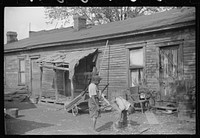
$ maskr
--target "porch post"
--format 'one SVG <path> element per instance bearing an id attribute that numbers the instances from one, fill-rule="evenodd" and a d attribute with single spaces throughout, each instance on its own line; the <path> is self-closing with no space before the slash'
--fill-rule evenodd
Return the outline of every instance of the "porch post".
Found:
<path id="1" fill-rule="evenodd" d="M 54 71 L 54 81 L 55 95 L 56 99 L 54 103 L 56 103 L 58 100 L 58 95 L 57 82 L 57 72 L 55 68 Z"/>
<path id="2" fill-rule="evenodd" d="M 71 80 L 70 78 L 71 82 L 71 98 L 74 99 L 74 89 L 73 78 L 73 76 Z"/>
<path id="3" fill-rule="evenodd" d="M 42 92 L 42 81 L 43 69 L 44 68 L 40 67 L 40 95 L 39 99 L 41 102 Z"/>
<path id="4" fill-rule="evenodd" d="M 63 88 L 64 94 L 66 97 L 66 87 L 65 74 L 66 71 L 63 71 Z"/>

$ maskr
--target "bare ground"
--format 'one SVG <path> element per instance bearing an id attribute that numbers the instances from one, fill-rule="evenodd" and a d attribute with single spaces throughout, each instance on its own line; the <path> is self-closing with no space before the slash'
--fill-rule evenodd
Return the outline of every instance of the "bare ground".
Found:
<path id="1" fill-rule="evenodd" d="M 66 111 L 62 109 L 62 106 L 52 104 L 48 104 L 44 103 L 34 104 L 29 101 L 21 102 L 13 101 L 11 102 L 5 101 L 3 106 L 7 109 L 12 108 L 18 108 L 19 110 L 17 118 L 5 117 L 6 134 L 9 135 L 70 135 L 79 135 L 92 134 L 90 135 L 97 134 L 112 134 L 116 135 L 121 134 L 141 134 L 145 135 L 158 134 L 185 134 L 192 135 L 196 133 L 196 121 L 189 121 L 181 120 L 177 117 L 173 115 L 161 114 L 154 114 L 160 124 L 149 124 L 145 115 L 138 111 L 137 111 L 129 117 L 129 124 L 127 128 L 121 129 L 114 129 L 113 124 L 117 118 L 117 112 L 106 112 L 101 114 L 101 118 L 98 119 L 97 124 L 97 132 L 92 130 L 92 124 L 91 120 L 87 111 L 82 112 L 77 116 L 73 116 L 72 113 Z"/>

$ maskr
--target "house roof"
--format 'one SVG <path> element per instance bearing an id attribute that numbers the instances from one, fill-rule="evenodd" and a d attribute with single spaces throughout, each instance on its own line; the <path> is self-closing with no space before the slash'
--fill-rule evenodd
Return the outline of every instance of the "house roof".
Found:
<path id="1" fill-rule="evenodd" d="M 14 50 L 19 49 L 27 48 L 31 47 L 36 48 L 39 46 L 44 45 L 48 46 L 48 44 L 54 44 L 64 42 L 76 42 L 79 40 L 83 40 L 95 38 L 100 38 L 104 36 L 109 36 L 111 37 L 118 34 L 128 33 L 135 32 L 139 32 L 143 30 L 149 30 L 155 28 L 162 28 L 163 26 L 167 26 L 184 23 L 192 21 L 195 21 L 195 10 L 194 8 L 190 8 L 188 9 L 176 9 L 164 12 L 157 13 L 150 15 L 140 16 L 135 18 L 131 18 L 126 20 L 114 22 L 109 23 L 100 25 L 92 26 L 88 28 L 77 31 L 74 30 L 73 27 L 64 28 L 60 29 L 56 29 L 48 31 L 39 31 L 37 36 L 35 33 L 32 37 L 31 37 L 20 40 L 19 41 L 7 44 L 4 45 L 4 51 Z"/>

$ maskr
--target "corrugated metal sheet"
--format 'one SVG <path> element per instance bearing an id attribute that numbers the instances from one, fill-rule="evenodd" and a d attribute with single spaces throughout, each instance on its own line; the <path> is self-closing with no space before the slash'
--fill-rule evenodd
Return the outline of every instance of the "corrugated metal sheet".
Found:
<path id="1" fill-rule="evenodd" d="M 53 63 L 51 64 L 56 63 L 64 63 L 69 65 L 69 78 L 71 79 L 74 74 L 74 68 L 77 64 L 78 66 L 79 60 L 80 60 L 89 55 L 92 54 L 98 50 L 96 49 L 92 49 L 88 50 L 83 50 L 71 52 L 57 52 L 53 54 L 43 57 L 40 58 L 36 61 L 39 63 Z"/>
<path id="2" fill-rule="evenodd" d="M 78 61 L 83 58 L 89 55 L 90 54 L 94 53 L 97 49 L 92 49 L 90 50 L 84 50 L 69 52 L 57 52 L 47 56 L 39 58 L 37 61 L 37 62 L 56 63 L 64 63 L 69 64 L 73 62 L 74 61 Z"/>
<path id="3" fill-rule="evenodd" d="M 18 41 L 18 42 L 11 43 L 4 45 L 4 50 L 14 49 L 27 47 L 32 46 L 38 47 L 36 46 L 38 45 L 47 44 L 60 42 L 64 42 L 80 40 L 87 39 L 112 35 L 123 33 L 132 32 L 138 32 L 142 30 L 144 30 L 166 26 L 175 24 L 179 23 L 183 23 L 189 21 L 194 21 L 195 19 L 195 11 L 194 9 L 184 10 L 177 9 L 175 10 L 171 10 L 166 12 L 156 13 L 151 15 L 141 16 L 121 21 L 113 22 L 107 24 L 92 26 L 91 28 L 83 29 L 79 31 L 74 31 L 74 29 L 70 28 L 56 29 L 56 31 L 47 31 L 43 33 L 38 33 L 38 35 Z"/>

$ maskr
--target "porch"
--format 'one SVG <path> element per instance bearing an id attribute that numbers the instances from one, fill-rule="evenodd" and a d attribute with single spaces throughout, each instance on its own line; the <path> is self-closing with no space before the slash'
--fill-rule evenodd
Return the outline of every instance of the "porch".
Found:
<path id="1" fill-rule="evenodd" d="M 57 52 L 53 54 L 43 57 L 39 58 L 36 63 L 39 63 L 40 71 L 40 91 L 39 95 L 35 95 L 35 99 L 36 97 L 41 102 L 45 102 L 57 104 L 66 104 L 76 97 L 83 91 L 86 89 L 89 84 L 92 74 L 93 67 L 95 66 L 96 60 L 95 58 L 98 50 L 96 49 L 92 49 L 88 50 L 84 50 L 69 52 L 61 51 L 63 52 Z M 46 78 L 47 81 L 43 81 L 45 76 Z"/>

